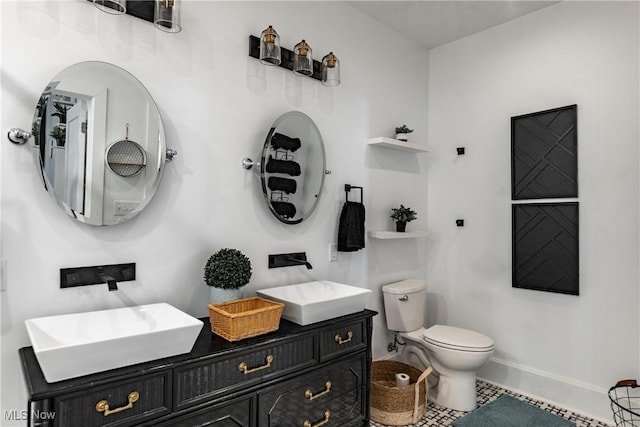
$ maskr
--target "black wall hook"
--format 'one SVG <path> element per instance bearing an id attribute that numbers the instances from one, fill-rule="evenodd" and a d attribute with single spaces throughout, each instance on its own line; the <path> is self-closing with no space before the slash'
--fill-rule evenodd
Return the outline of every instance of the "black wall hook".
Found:
<path id="1" fill-rule="evenodd" d="M 457 154 L 460 155 L 464 155 L 465 153 L 465 147 L 457 147 L 456 150 L 457 150 Z"/>

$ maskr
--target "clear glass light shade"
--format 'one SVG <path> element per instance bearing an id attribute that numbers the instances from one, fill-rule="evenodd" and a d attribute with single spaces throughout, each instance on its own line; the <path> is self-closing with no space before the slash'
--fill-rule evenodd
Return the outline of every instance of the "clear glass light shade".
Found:
<path id="1" fill-rule="evenodd" d="M 181 31 L 180 16 L 180 0 L 155 0 L 154 21 L 154 25 L 159 29 L 166 32 L 176 33 Z"/>
<path id="2" fill-rule="evenodd" d="M 293 72 L 300 75 L 309 76 L 313 74 L 313 63 L 312 50 L 310 46 L 303 40 L 294 47 L 293 64 Z"/>
<path id="3" fill-rule="evenodd" d="M 280 39 L 278 34 L 272 26 L 270 26 L 261 33 L 260 42 L 260 51 L 259 58 L 260 62 L 266 65 L 279 65 L 281 61 Z"/>
<path id="4" fill-rule="evenodd" d="M 112 14 L 122 14 L 126 13 L 126 0 L 93 0 L 94 6 L 104 12 Z"/>
<path id="5" fill-rule="evenodd" d="M 340 63 L 337 57 L 331 51 L 329 54 L 323 57 L 322 64 L 322 81 L 323 85 L 330 86 L 336 86 L 340 84 Z"/>

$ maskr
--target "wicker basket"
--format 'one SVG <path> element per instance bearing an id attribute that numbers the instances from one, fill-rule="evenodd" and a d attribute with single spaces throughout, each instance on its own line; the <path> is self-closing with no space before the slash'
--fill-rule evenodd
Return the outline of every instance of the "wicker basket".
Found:
<path id="1" fill-rule="evenodd" d="M 212 332 L 224 338 L 229 341 L 236 341 L 274 331 L 278 329 L 281 316 L 283 310 L 284 304 L 257 297 L 252 297 L 221 303 L 208 305 L 211 328 Z"/>
<path id="2" fill-rule="evenodd" d="M 415 424 L 426 414 L 426 408 L 428 388 L 427 376 L 433 371 L 430 366 L 423 372 L 408 364 L 390 360 L 372 362 L 371 383 L 371 419 L 376 422 L 387 425 L 400 425 Z M 410 378 L 410 386 L 401 388 L 396 387 L 396 377 L 397 373 L 407 373 Z"/>

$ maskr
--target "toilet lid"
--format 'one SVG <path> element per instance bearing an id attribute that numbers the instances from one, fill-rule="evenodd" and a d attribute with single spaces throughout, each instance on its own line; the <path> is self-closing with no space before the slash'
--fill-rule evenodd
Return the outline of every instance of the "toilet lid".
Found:
<path id="1" fill-rule="evenodd" d="M 492 339 L 480 333 L 466 329 L 449 326 L 439 325 L 434 325 L 424 331 L 423 337 L 425 341 L 429 342 L 434 345 L 455 350 L 470 351 L 488 351 L 494 349 L 494 343 Z"/>

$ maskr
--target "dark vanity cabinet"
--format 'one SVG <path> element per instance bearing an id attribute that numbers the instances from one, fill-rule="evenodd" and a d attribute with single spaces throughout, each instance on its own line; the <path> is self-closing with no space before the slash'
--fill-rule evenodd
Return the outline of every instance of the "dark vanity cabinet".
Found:
<path id="1" fill-rule="evenodd" d="M 302 327 L 283 319 L 278 331 L 233 343 L 211 333 L 208 319 L 202 319 L 205 323 L 191 353 L 54 383 L 46 383 L 31 346 L 19 349 L 29 397 L 28 410 L 29 425 L 53 427 L 142 426 L 190 427 L 199 426 L 231 427 L 235 426 L 258 427 L 369 426 L 369 406 L 372 318 L 376 313 L 368 310 Z"/>

